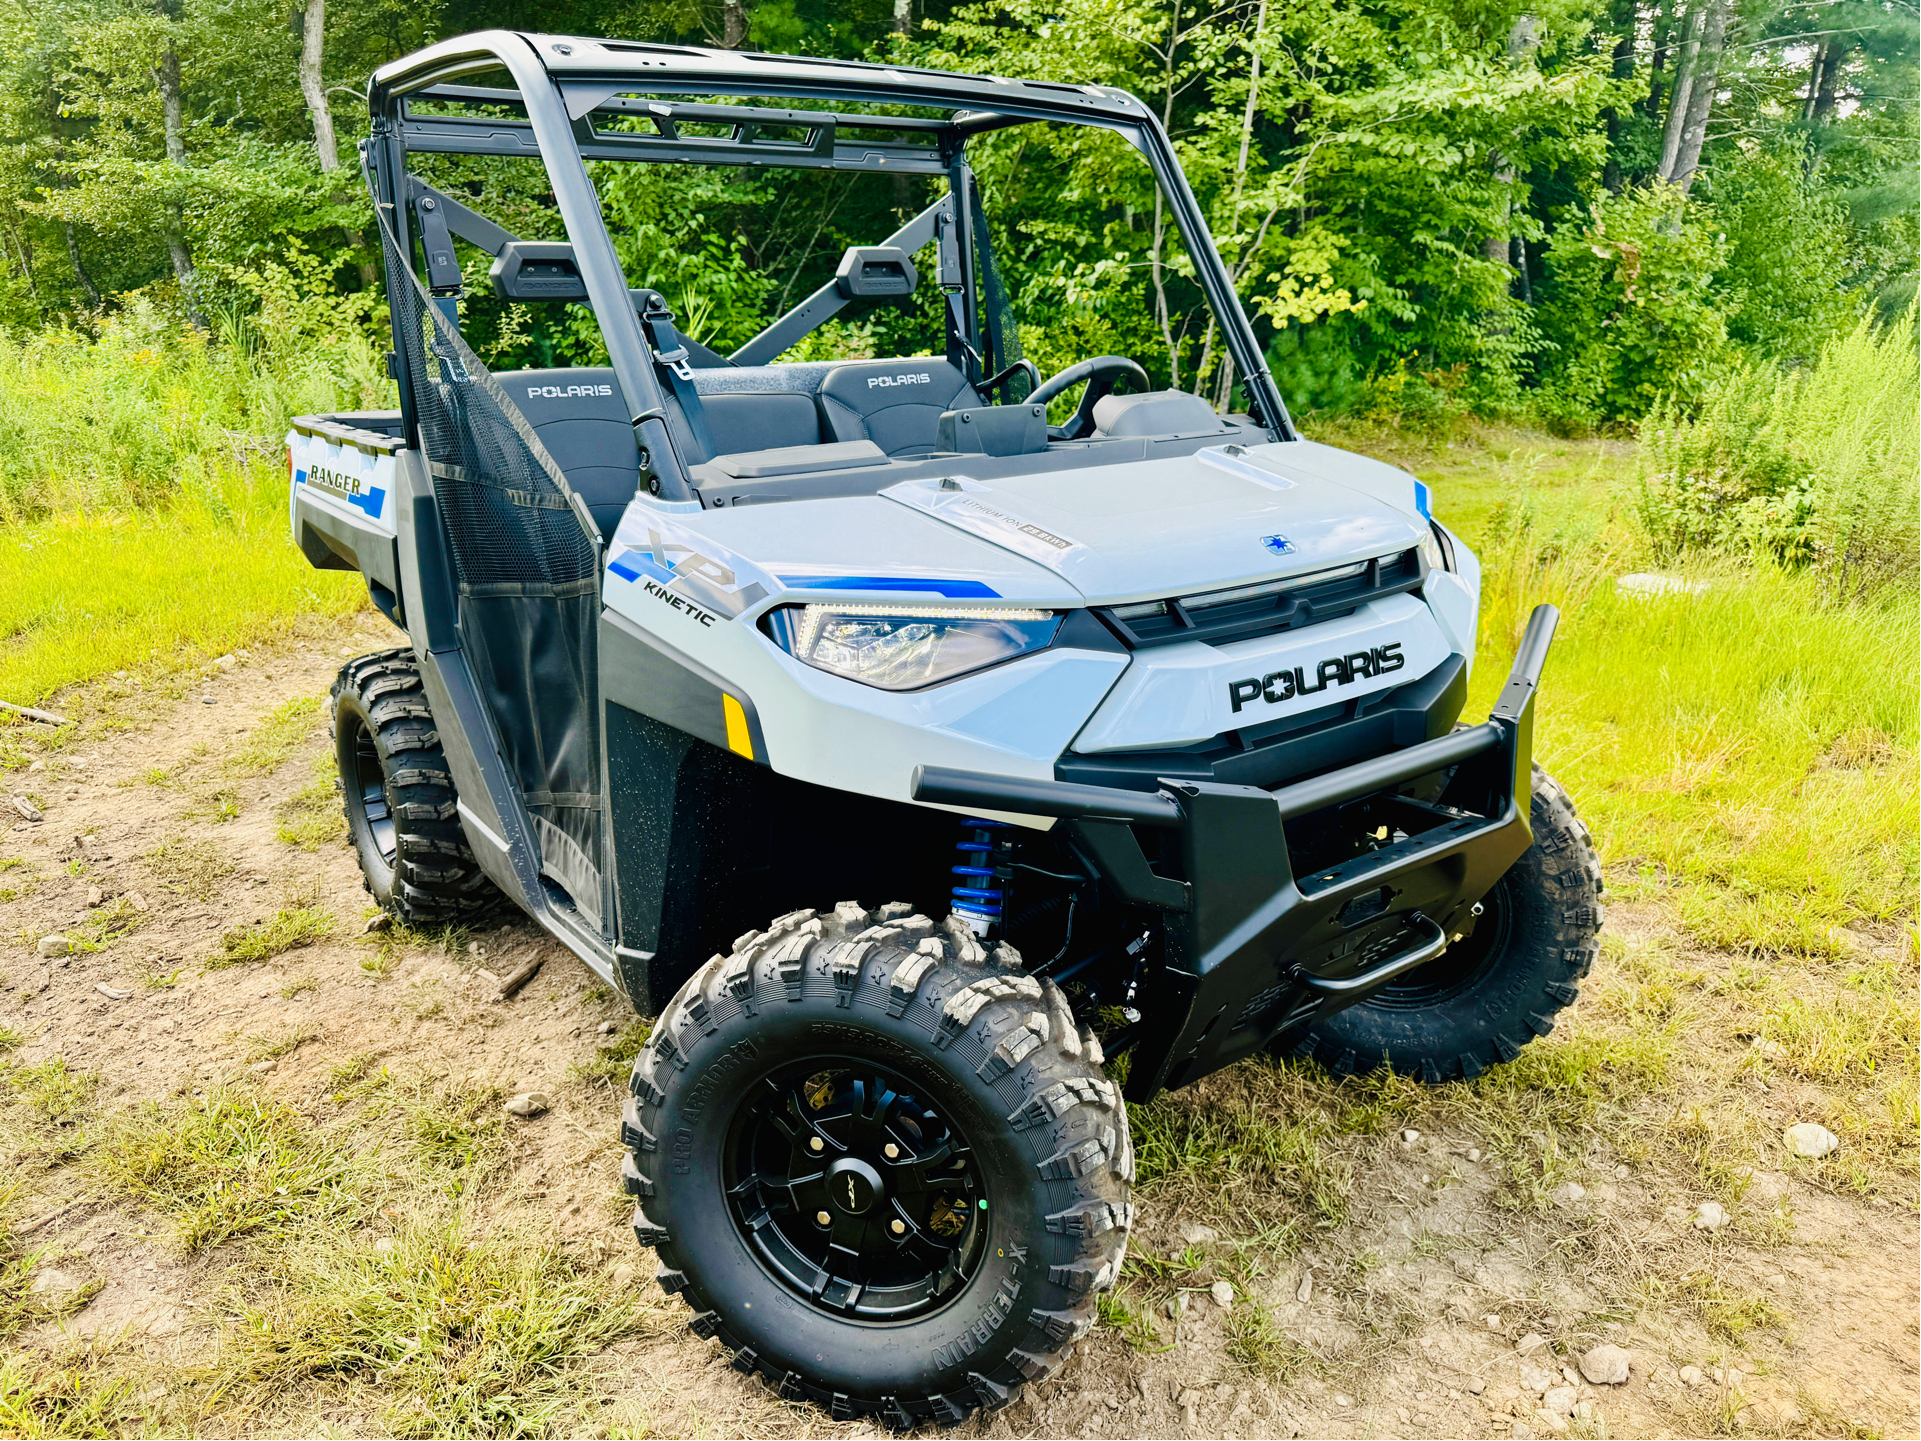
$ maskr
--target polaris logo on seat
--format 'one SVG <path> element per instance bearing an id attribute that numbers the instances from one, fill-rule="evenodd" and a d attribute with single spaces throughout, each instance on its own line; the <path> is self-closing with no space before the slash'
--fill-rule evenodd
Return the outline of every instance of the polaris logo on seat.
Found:
<path id="1" fill-rule="evenodd" d="M 1322 660 L 1315 667 L 1315 678 L 1310 684 L 1303 665 L 1277 671 L 1258 678 L 1249 678 L 1229 682 L 1231 709 L 1238 714 L 1245 704 L 1259 698 L 1271 704 L 1324 691 L 1332 684 L 1347 685 L 1357 680 L 1389 674 L 1404 667 L 1407 659 L 1401 652 L 1402 643 L 1394 642 L 1357 652 Z"/>
<path id="2" fill-rule="evenodd" d="M 931 383 L 931 373 L 924 372 L 889 376 L 883 375 L 869 377 L 867 382 L 868 388 L 926 384 Z"/>
<path id="3" fill-rule="evenodd" d="M 560 399 L 587 396 L 611 397 L 614 393 L 612 386 L 608 384 L 593 385 L 547 386 L 531 386 L 526 389 L 528 398 Z"/>

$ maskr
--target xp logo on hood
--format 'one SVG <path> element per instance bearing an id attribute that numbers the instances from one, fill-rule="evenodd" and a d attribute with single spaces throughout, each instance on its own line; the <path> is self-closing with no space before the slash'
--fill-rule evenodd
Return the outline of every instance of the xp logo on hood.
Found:
<path id="1" fill-rule="evenodd" d="M 1294 552 L 1295 547 L 1285 536 L 1277 535 L 1270 535 L 1262 538 L 1263 546 L 1275 555 L 1286 555 Z"/>

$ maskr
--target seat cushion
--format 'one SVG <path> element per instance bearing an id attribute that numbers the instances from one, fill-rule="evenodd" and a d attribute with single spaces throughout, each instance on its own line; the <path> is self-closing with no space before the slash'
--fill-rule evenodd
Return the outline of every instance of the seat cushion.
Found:
<path id="1" fill-rule="evenodd" d="M 870 440 L 889 456 L 923 455 L 935 450 L 941 414 L 947 411 L 979 407 L 981 399 L 959 370 L 945 359 L 921 358 L 850 363 L 833 369 L 823 379 L 818 393 L 824 425 L 834 441 Z"/>
<path id="2" fill-rule="evenodd" d="M 819 444 L 821 438 L 819 417 L 812 397 L 804 393 L 780 392 L 722 391 L 702 394 L 702 407 L 717 453 L 734 453 Z"/>
<path id="3" fill-rule="evenodd" d="M 586 503 L 605 536 L 610 537 L 638 486 L 638 451 L 626 406 L 611 367 L 496 372 L 494 379 L 528 419 L 572 487 Z"/>

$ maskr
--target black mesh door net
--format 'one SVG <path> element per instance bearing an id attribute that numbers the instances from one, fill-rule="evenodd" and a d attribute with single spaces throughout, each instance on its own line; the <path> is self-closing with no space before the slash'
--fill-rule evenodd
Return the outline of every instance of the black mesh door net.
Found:
<path id="1" fill-rule="evenodd" d="M 425 459 L 453 556 L 462 644 L 497 729 L 500 747 L 532 819 L 542 874 L 560 885 L 594 926 L 601 926 L 603 801 L 599 759 L 596 633 L 600 562 L 598 533 L 564 476 L 529 424 L 423 287 L 382 213 L 383 247 L 396 346 L 403 354 Z"/>

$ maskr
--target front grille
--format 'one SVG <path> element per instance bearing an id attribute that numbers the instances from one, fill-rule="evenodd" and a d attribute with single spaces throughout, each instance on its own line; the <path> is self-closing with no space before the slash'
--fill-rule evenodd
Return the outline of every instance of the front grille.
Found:
<path id="1" fill-rule="evenodd" d="M 1279 633 L 1348 615 L 1370 600 L 1419 588 L 1425 576 L 1418 549 L 1283 580 L 1159 600 L 1093 608 L 1096 615 L 1130 650 L 1194 640 L 1216 645 Z"/>

